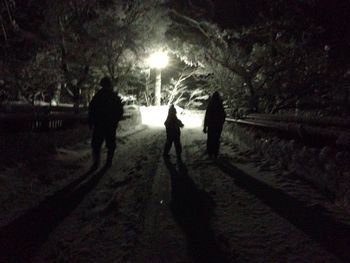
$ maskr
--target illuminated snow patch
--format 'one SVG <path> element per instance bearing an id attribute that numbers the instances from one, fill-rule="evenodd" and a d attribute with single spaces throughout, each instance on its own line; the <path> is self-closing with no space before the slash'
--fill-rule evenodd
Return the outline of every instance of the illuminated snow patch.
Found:
<path id="1" fill-rule="evenodd" d="M 152 127 L 164 127 L 164 123 L 167 117 L 169 106 L 152 106 L 148 107 L 142 106 L 140 109 L 142 121 L 142 124 Z M 202 126 L 203 122 L 204 113 L 197 111 L 183 110 L 182 108 L 175 106 L 177 111 L 177 116 L 184 124 L 185 128 L 197 128 Z"/>
<path id="2" fill-rule="evenodd" d="M 141 106 L 140 109 L 141 114 L 142 124 L 153 127 L 164 127 L 164 123 L 166 119 L 168 112 L 168 107 L 166 106 L 148 106 L 150 107 Z"/>
<path id="3" fill-rule="evenodd" d="M 185 128 L 197 128 L 202 126 L 203 124 L 204 113 L 202 112 L 188 110 L 184 110 L 179 116 L 178 114 L 178 118 L 184 123 Z"/>

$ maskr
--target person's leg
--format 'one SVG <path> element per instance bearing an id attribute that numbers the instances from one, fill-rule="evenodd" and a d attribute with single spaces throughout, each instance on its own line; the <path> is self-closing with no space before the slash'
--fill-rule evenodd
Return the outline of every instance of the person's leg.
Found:
<path id="1" fill-rule="evenodd" d="M 103 141 L 103 131 L 100 129 L 96 127 L 94 127 L 92 137 L 91 144 L 92 150 L 93 164 L 92 168 L 95 169 L 97 169 L 99 165 L 100 161 L 100 154 L 101 148 Z"/>
<path id="2" fill-rule="evenodd" d="M 169 156 L 169 152 L 171 148 L 173 141 L 174 140 L 170 137 L 167 137 L 167 139 L 164 147 L 163 156 Z"/>
<path id="3" fill-rule="evenodd" d="M 219 129 L 216 129 L 213 138 L 214 136 L 213 141 L 213 154 L 216 159 L 218 156 L 220 145 L 220 139 L 222 131 L 222 128 L 217 128 Z"/>
<path id="4" fill-rule="evenodd" d="M 180 137 L 176 137 L 175 139 L 174 137 L 174 142 L 176 153 L 178 159 L 181 159 L 182 147 L 180 139 Z"/>
<path id="5" fill-rule="evenodd" d="M 105 137 L 106 141 L 107 152 L 106 167 L 111 167 L 116 146 L 116 129 L 113 127 L 106 129 Z"/>
<path id="6" fill-rule="evenodd" d="M 207 137 L 207 150 L 209 157 L 212 157 L 213 153 L 213 130 L 212 128 L 208 128 Z"/>
<path id="7" fill-rule="evenodd" d="M 208 155 L 210 156 L 210 142 L 209 137 L 210 139 L 209 134 L 207 131 L 207 138 L 206 147 Z"/>

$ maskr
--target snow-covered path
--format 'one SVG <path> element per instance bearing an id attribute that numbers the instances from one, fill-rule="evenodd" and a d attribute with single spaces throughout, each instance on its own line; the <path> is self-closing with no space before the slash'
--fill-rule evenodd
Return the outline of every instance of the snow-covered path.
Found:
<path id="1" fill-rule="evenodd" d="M 209 160 L 205 154 L 205 136 L 200 129 L 184 129 L 182 134 L 183 154 L 183 162 L 177 162 L 173 152 L 170 160 L 163 160 L 161 155 L 165 138 L 164 129 L 146 129 L 122 139 L 117 150 L 113 167 L 96 180 L 92 189 L 50 234 L 48 239 L 37 253 L 34 262 L 343 262 L 349 252 L 343 246 L 350 237 L 347 237 L 350 221 L 347 216 L 330 204 L 328 200 L 301 181 L 280 176 L 277 171 L 262 171 L 253 163 L 244 163 L 238 156 L 238 151 L 231 145 L 222 143 L 221 157 L 217 160 Z M 328 215 L 342 221 L 339 225 L 328 218 Z M 337 247 L 331 246 L 332 240 Z"/>

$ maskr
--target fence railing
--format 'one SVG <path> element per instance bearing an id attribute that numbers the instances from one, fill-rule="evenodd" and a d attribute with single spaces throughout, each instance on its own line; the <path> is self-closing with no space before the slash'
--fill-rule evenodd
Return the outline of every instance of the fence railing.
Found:
<path id="1" fill-rule="evenodd" d="M 322 117 L 311 115 L 284 114 L 249 114 L 244 117 L 244 119 L 257 120 L 274 121 L 287 122 L 302 123 L 310 125 L 313 125 L 321 127 L 335 127 L 339 128 L 350 129 L 350 118 L 334 117 L 325 117 L 327 116 Z"/>
<path id="2" fill-rule="evenodd" d="M 240 119 L 226 118 L 227 122 L 256 128 L 277 133 L 282 136 L 295 139 L 302 140 L 304 143 L 309 144 L 316 146 L 333 145 L 343 147 L 345 148 L 350 146 L 350 130 L 343 127 L 339 128 L 329 127 L 322 127 L 305 122 L 301 123 L 297 122 L 292 122 L 276 120 L 273 118 L 268 119 L 268 118 L 255 119 L 251 118 Z"/>
<path id="3" fill-rule="evenodd" d="M 23 132 L 34 131 L 34 132 L 55 130 L 62 129 L 71 128 L 77 125 L 83 124 L 87 124 L 87 107 L 80 107 L 78 112 L 73 107 L 51 106 L 53 107 L 45 106 L 36 106 L 26 105 L 14 106 L 12 105 L 8 107 L 1 107 L 0 116 L 0 132 Z M 124 113 L 123 119 L 130 118 L 133 114 L 128 111 Z"/>
<path id="4" fill-rule="evenodd" d="M 10 114 L 6 114 L 0 113 L 0 131 L 7 132 L 14 132 L 37 131 L 46 131 L 74 127 L 75 125 L 87 123 L 87 113 L 65 113 L 61 113 L 39 114 L 27 113 L 29 114 L 24 113 L 16 114 L 17 113 Z"/>

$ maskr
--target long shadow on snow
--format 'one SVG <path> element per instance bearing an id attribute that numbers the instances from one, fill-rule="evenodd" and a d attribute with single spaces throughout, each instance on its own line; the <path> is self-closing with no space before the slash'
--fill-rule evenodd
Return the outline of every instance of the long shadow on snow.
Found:
<path id="1" fill-rule="evenodd" d="M 87 177 L 93 173 L 92 169 L 83 175 L 66 187 L 52 196 L 47 198 L 37 206 L 27 211 L 26 213 L 0 229 L 0 262 L 14 262 L 19 263 L 26 262 L 31 262 L 41 245 L 46 241 L 50 234 L 59 224 L 67 216 L 74 210 L 84 197 L 88 193 L 94 188 L 102 176 L 106 173 L 107 169 L 103 168 L 89 178 Z"/>
<path id="2" fill-rule="evenodd" d="M 170 173 L 171 179 L 171 191 L 172 199 L 170 205 L 172 213 L 176 221 L 183 230 L 187 237 L 188 241 L 188 248 L 190 256 L 194 259 L 194 262 L 220 262 L 224 263 L 227 262 L 226 257 L 219 247 L 215 240 L 214 234 L 210 222 L 213 215 L 213 211 L 215 204 L 211 197 L 204 191 L 198 189 L 193 181 L 188 175 L 187 168 L 182 162 L 179 162 L 179 167 L 178 171 L 168 158 L 164 158 L 165 163 Z"/>
<path id="3" fill-rule="evenodd" d="M 307 207 L 301 202 L 278 189 L 273 188 L 267 184 L 256 179 L 250 176 L 231 164 L 230 162 L 223 160 L 217 160 L 216 165 L 224 172 L 235 180 L 236 185 L 246 190 L 258 198 L 291 223 L 315 240 L 322 244 L 327 250 L 336 255 L 341 259 L 348 263 L 350 256 L 350 226 L 334 220 L 322 206 L 317 206 Z"/>

